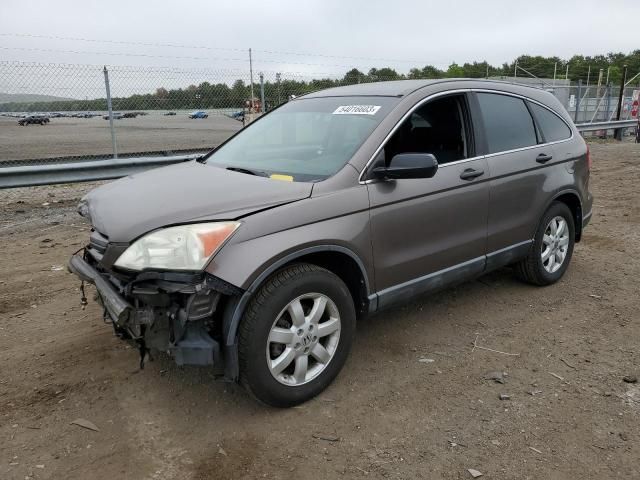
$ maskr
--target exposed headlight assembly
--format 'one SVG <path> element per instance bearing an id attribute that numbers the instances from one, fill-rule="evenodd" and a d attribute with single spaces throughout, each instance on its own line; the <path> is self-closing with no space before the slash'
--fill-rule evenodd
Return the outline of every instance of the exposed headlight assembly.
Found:
<path id="1" fill-rule="evenodd" d="M 213 222 L 207 223 L 185 225 L 165 228 L 147 234 L 136 241 L 117 259 L 114 266 L 134 270 L 142 270 L 148 268 L 179 270 L 202 270 L 208 262 L 222 246 L 233 234 L 240 225 L 240 222 Z"/>

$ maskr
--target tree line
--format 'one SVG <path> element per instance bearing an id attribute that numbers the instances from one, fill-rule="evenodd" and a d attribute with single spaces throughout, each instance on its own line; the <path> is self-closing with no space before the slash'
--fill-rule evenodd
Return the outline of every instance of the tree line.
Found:
<path id="1" fill-rule="evenodd" d="M 640 72 L 640 49 L 627 54 L 619 53 L 591 56 L 576 55 L 568 60 L 552 57 L 522 55 L 512 61 L 497 67 L 484 62 L 465 63 L 461 65 L 453 63 L 445 70 L 429 65 L 419 68 L 412 68 L 406 73 L 401 73 L 390 67 L 372 68 L 366 73 L 354 68 L 345 73 L 341 78 L 325 78 L 308 80 L 286 79 L 265 81 L 264 88 L 267 107 L 274 106 L 287 100 L 292 95 L 297 96 L 322 89 L 344 85 L 391 80 L 414 79 L 512 77 L 516 71 L 518 76 L 526 77 L 533 75 L 537 77 L 565 79 L 575 82 L 579 80 L 593 84 L 598 81 L 600 70 L 604 73 L 601 81 L 619 85 L 624 64 L 628 66 L 629 78 Z M 230 84 L 202 82 L 198 85 L 190 85 L 185 88 L 169 89 L 160 86 L 152 93 L 131 95 L 112 99 L 113 111 L 134 110 L 222 109 L 241 109 L 250 97 L 251 85 L 239 79 Z M 90 100 L 67 100 L 40 102 L 15 102 L 0 104 L 0 111 L 106 111 L 106 98 L 98 98 Z M 259 97 L 259 84 L 253 83 L 254 97 Z"/>

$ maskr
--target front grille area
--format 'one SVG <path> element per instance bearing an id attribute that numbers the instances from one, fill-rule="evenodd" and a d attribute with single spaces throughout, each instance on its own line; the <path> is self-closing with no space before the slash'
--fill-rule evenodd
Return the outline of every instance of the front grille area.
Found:
<path id="1" fill-rule="evenodd" d="M 100 233 L 96 230 L 92 228 L 92 232 L 90 236 L 89 248 L 94 251 L 100 255 L 103 255 L 108 245 L 108 238 Z"/>

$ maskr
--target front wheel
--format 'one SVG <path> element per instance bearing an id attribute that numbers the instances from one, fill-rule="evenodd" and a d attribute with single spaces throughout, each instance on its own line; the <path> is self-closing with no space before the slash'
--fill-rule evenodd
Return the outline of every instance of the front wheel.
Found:
<path id="1" fill-rule="evenodd" d="M 529 283 L 540 286 L 553 284 L 561 278 L 567 269 L 571 259 L 575 241 L 575 227 L 573 214 L 566 204 L 555 201 L 544 214 L 536 233 L 528 255 L 525 259 L 516 264 L 516 273 L 523 280 Z"/>
<path id="2" fill-rule="evenodd" d="M 342 280 L 330 271 L 310 264 L 297 264 L 279 271 L 266 281 L 250 303 L 240 326 L 239 346 L 240 376 L 241 383 L 259 400 L 272 406 L 283 407 L 293 406 L 308 400 L 322 392 L 335 378 L 346 361 L 355 332 L 355 308 L 350 292 Z"/>

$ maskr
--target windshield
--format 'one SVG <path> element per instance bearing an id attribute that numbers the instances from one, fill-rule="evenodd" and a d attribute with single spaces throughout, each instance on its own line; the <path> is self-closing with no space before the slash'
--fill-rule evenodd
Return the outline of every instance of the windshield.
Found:
<path id="1" fill-rule="evenodd" d="M 331 176 L 343 167 L 379 123 L 398 102 L 396 97 L 323 97 L 294 100 L 270 113 L 245 129 L 213 153 L 207 160 L 208 164 L 291 181 L 319 181 Z"/>

